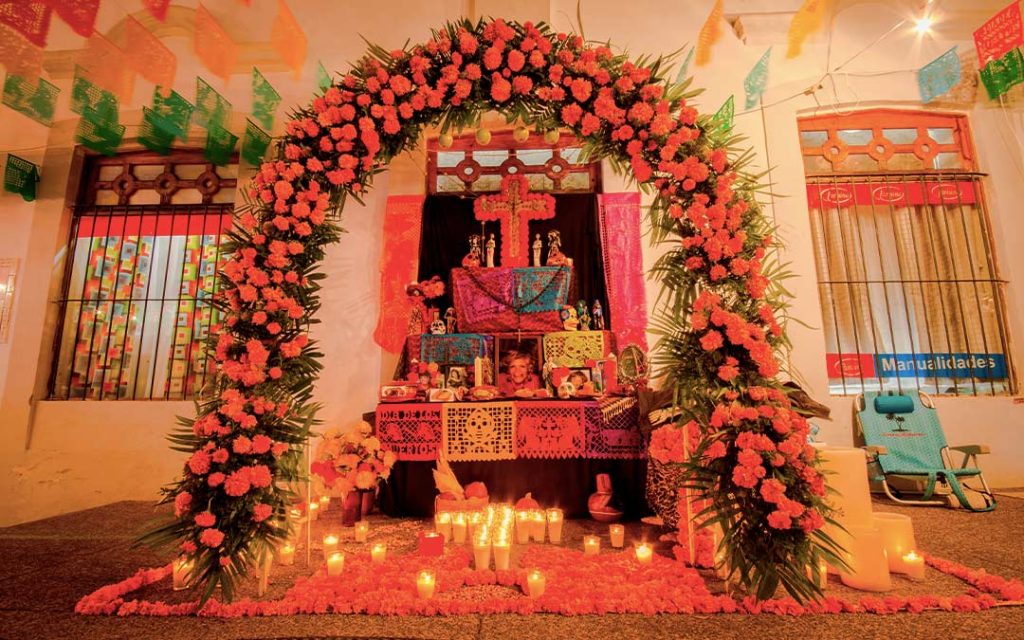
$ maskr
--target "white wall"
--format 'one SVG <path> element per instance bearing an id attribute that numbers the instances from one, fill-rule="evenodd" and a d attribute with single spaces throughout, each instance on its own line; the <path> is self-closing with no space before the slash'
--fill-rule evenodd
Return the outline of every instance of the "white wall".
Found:
<path id="1" fill-rule="evenodd" d="M 10 341 L 0 349 L 0 525 L 123 499 L 154 499 L 159 486 L 172 479 L 182 460 L 163 441 L 176 416 L 192 411 L 188 402 L 37 402 L 33 412 L 30 397 L 42 398 L 50 351 L 44 329 L 68 221 L 65 193 L 72 170 L 74 118 L 66 112 L 68 81 L 62 80 L 60 124 L 48 130 L 6 109 L 0 111 L 0 151 L 10 150 L 42 165 L 41 194 L 34 204 L 0 193 L 0 257 L 22 257 Z M 421 154 L 399 160 L 362 207 L 349 205 L 342 225 L 350 232 L 328 254 L 321 321 L 314 331 L 327 357 L 317 392 L 325 422 L 348 425 L 373 406 L 377 380 L 388 375 L 394 359 L 383 357 L 371 338 L 376 319 L 383 206 L 387 193 L 422 193 Z M 832 406 L 835 420 L 824 427 L 823 438 L 838 444 L 851 442 L 850 399 L 828 396 L 821 322 L 795 118 L 816 111 L 815 99 L 804 96 L 769 107 L 763 113 L 738 114 L 735 126 L 762 155 L 769 149 L 775 193 L 774 213 L 783 230 L 786 255 L 798 277 L 788 284 L 795 295 L 792 314 L 812 327 L 791 324 L 792 362 L 815 397 Z M 264 72 L 289 106 L 305 102 L 313 89 L 316 60 L 340 71 L 364 49 L 360 34 L 389 48 L 425 39 L 431 28 L 462 11 L 462 2 L 425 3 L 408 0 L 384 3 L 291 2 L 310 39 L 309 57 L 302 79 L 280 71 Z M 1024 130 L 1020 115 L 980 105 L 969 113 L 981 167 L 990 174 L 986 185 L 1001 273 L 1008 281 L 1008 314 L 1011 337 L 1024 335 L 1024 303 L 1017 292 L 1024 279 L 1024 258 L 1011 244 L 1024 235 L 1024 224 L 1013 205 L 1024 200 L 1024 162 L 1018 140 Z M 588 39 L 607 41 L 634 55 L 669 52 L 693 42 L 712 2 L 666 3 L 654 0 L 635 0 L 629 3 L 583 2 L 583 28 Z M 889 75 L 840 76 L 834 95 L 830 87 L 816 96 L 825 110 L 874 105 L 919 107 L 913 70 L 945 51 L 952 42 L 917 41 L 904 30 L 890 35 L 843 70 L 859 72 L 900 71 Z M 950 442 L 983 441 L 995 451 L 985 463 L 996 486 L 1024 486 L 1024 469 L 1017 461 L 1023 453 L 1024 406 L 1008 398 L 940 398 L 939 405 Z M 743 46 L 723 23 L 724 35 L 707 67 L 695 69 L 696 85 L 707 89 L 697 100 L 704 111 L 714 111 L 732 93 L 742 113 L 743 78 L 763 52 L 764 46 Z M 774 46 L 766 105 L 780 101 L 814 84 L 825 71 L 824 35 L 817 35 L 797 60 L 784 60 L 784 44 Z M 897 19 L 876 4 L 854 6 L 836 18 L 832 48 L 833 67 L 888 30 Z M 226 86 L 194 63 L 186 37 L 166 41 L 179 56 L 178 91 L 192 98 L 192 77 L 202 75 L 234 103 L 238 124 L 248 108 L 249 76 L 237 75 Z M 516 18 L 546 20 L 562 31 L 576 21 L 575 0 L 530 1 L 512 4 Z M 121 110 L 132 137 L 152 86 L 139 79 L 134 105 Z M 245 11 L 233 0 L 206 3 L 217 15 Z M 264 38 L 269 20 L 250 17 L 249 40 Z M 107 2 L 99 27 L 107 28 L 119 18 Z M 497 16 L 501 3 L 476 2 L 479 11 Z M 81 41 L 66 33 L 51 46 L 80 46 Z M 274 2 L 256 0 L 253 11 L 274 12 Z M 1014 342 L 1013 360 L 1024 366 L 1019 339 Z M 645 265 L 653 263 L 654 252 L 646 252 Z"/>

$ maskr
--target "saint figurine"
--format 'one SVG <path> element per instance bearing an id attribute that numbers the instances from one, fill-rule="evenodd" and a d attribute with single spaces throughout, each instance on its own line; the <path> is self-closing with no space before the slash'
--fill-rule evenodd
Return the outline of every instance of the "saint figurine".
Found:
<path id="1" fill-rule="evenodd" d="M 583 331 L 589 331 L 591 319 L 585 300 L 582 299 L 577 302 L 576 309 L 579 322 L 579 329 Z"/>
<path id="2" fill-rule="evenodd" d="M 494 267 L 494 257 L 496 245 L 495 236 L 492 232 L 486 242 L 486 267 Z"/>
<path id="3" fill-rule="evenodd" d="M 594 300 L 591 313 L 592 319 L 593 329 L 599 331 L 603 331 L 605 327 L 604 324 L 604 316 L 602 306 L 599 300 Z"/>
<path id="4" fill-rule="evenodd" d="M 463 258 L 461 263 L 464 268 L 479 267 L 481 266 L 481 250 L 480 246 L 481 236 L 475 234 L 469 235 L 469 243 L 470 249 L 468 254 Z"/>
<path id="5" fill-rule="evenodd" d="M 547 266 L 561 266 L 572 265 L 571 260 L 561 252 L 561 245 L 560 232 L 556 230 L 552 230 L 547 233 L 548 245 L 548 251 L 546 263 Z"/>
<path id="6" fill-rule="evenodd" d="M 451 334 L 456 333 L 457 314 L 453 307 L 449 307 L 446 311 L 444 316 L 445 324 L 446 322 L 447 333 Z"/>
<path id="7" fill-rule="evenodd" d="M 542 266 L 541 259 L 542 247 L 543 245 L 541 239 L 540 234 L 535 234 L 535 238 L 533 241 L 532 246 L 533 266 L 538 267 Z"/>

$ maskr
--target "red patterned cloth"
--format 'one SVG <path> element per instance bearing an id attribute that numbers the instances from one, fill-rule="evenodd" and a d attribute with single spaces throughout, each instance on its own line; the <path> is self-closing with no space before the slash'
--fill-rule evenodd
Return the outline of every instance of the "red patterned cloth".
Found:
<path id="1" fill-rule="evenodd" d="M 646 327 L 647 319 L 644 270 L 642 259 L 640 218 L 640 194 L 636 192 L 624 193 L 599 194 L 598 199 L 606 284 L 610 316 L 613 321 L 613 328 L 619 347 L 634 344 L 647 351 Z"/>
<path id="2" fill-rule="evenodd" d="M 422 461 L 435 461 L 442 439 L 442 404 L 417 404 L 379 404 L 376 411 L 376 433 L 383 447 L 395 452 L 399 460 Z"/>
<path id="3" fill-rule="evenodd" d="M 499 268 L 465 268 L 452 270 L 452 297 L 459 319 L 459 330 L 476 333 L 492 333 L 518 331 L 547 332 L 563 329 L 559 311 L 567 302 L 572 271 L 569 267 Z"/>
<path id="4" fill-rule="evenodd" d="M 44 2 L 20 0 L 0 0 L 0 22 L 12 28 L 34 45 L 41 48 L 45 47 L 50 26 L 52 11 Z"/>
<path id="5" fill-rule="evenodd" d="M 546 402 L 517 402 L 516 444 L 517 453 L 520 458 L 571 458 L 582 457 L 584 452 L 584 419 L 581 402 L 558 401 Z"/>
<path id="6" fill-rule="evenodd" d="M 380 291 L 380 313 L 374 335 L 375 342 L 388 352 L 397 353 L 401 351 L 406 342 L 407 332 L 412 305 L 406 294 L 406 286 L 417 278 L 422 219 L 422 209 L 425 195 L 400 195 L 388 197 L 383 230 L 384 244 L 380 261 L 381 284 Z"/>
<path id="7" fill-rule="evenodd" d="M 631 458 L 646 458 L 646 449 L 642 434 L 637 427 L 639 412 L 637 401 L 632 398 L 607 398 L 597 402 L 584 402 L 584 414 L 586 426 L 586 443 L 584 457 L 592 459 Z"/>

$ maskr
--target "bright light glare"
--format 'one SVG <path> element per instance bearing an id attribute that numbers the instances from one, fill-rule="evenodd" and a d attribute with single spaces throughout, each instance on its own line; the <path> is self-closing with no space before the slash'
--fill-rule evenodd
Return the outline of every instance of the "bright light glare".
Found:
<path id="1" fill-rule="evenodd" d="M 915 31 L 922 34 L 928 32 L 933 24 L 933 19 L 929 16 L 925 15 L 915 21 Z"/>

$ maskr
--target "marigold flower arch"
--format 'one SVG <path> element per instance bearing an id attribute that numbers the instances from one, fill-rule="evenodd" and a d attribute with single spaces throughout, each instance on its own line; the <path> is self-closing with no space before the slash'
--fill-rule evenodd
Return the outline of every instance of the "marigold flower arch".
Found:
<path id="1" fill-rule="evenodd" d="M 196 411 L 170 438 L 175 448 L 189 454 L 182 477 L 164 489 L 165 502 L 174 502 L 174 519 L 143 537 L 147 543 L 177 544 L 195 563 L 194 575 L 206 600 L 219 583 L 230 600 L 234 584 L 288 536 L 294 495 L 287 486 L 301 478 L 300 457 L 317 407 L 310 402 L 321 356 L 306 335 L 315 318 L 324 247 L 338 239 L 340 231 L 327 217 L 328 210 L 341 210 L 348 196 L 359 198 L 398 153 L 414 145 L 425 125 L 440 124 L 443 131 L 474 125 L 482 111 L 494 110 L 545 132 L 567 127 L 584 142 L 589 157 L 606 159 L 654 197 L 648 213 L 654 242 L 668 247 L 652 272 L 663 288 L 652 329 L 660 335 L 653 360 L 689 418 L 652 434 L 651 458 L 683 466 L 689 484 L 711 502 L 701 519 L 722 528 L 724 562 L 757 597 L 769 598 L 780 584 L 801 601 L 819 594 L 803 570 L 823 555 L 836 561 L 834 545 L 820 530 L 828 514 L 814 450 L 806 444 L 807 422 L 793 411 L 779 382 L 776 352 L 786 341 L 777 317 L 785 307 L 765 260 L 773 233 L 754 198 L 754 179 L 742 171 L 748 156 L 730 156 L 728 130 L 687 104 L 687 85 L 667 82 L 664 58 L 630 60 L 605 46 L 588 46 L 579 35 L 553 34 L 545 25 L 484 20 L 448 23 L 425 43 L 390 52 L 372 45 L 350 72 L 290 118 L 275 161 L 263 163 L 247 191 L 248 200 L 228 241 L 218 300 L 225 322 L 211 344 L 219 371 Z"/>

